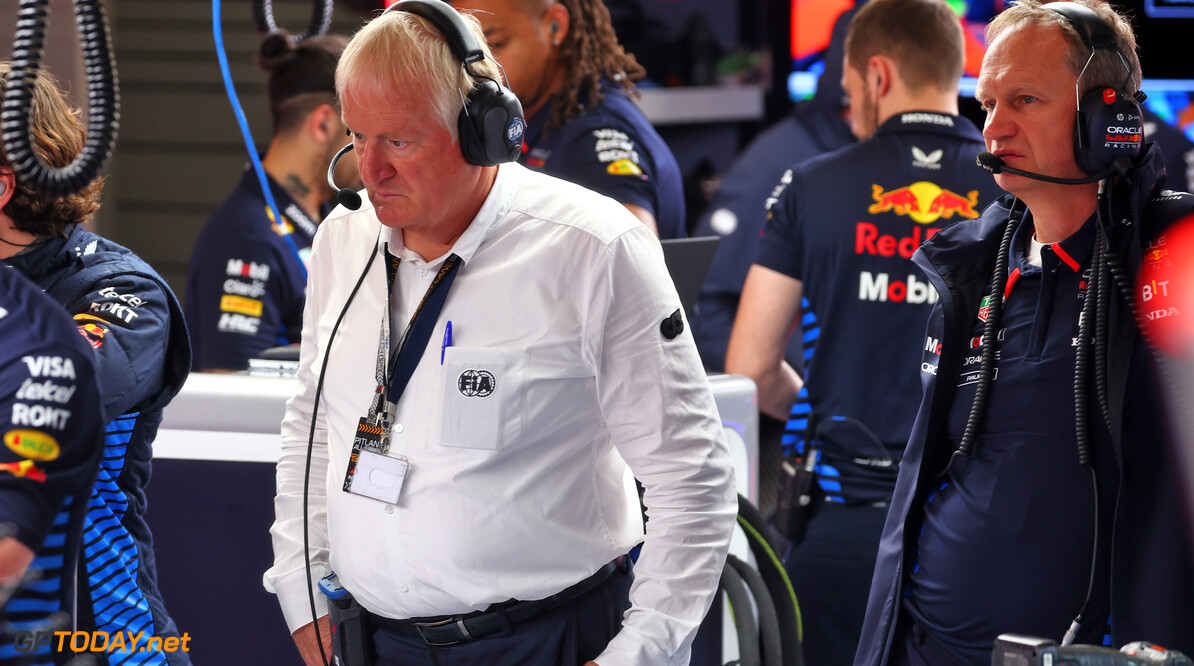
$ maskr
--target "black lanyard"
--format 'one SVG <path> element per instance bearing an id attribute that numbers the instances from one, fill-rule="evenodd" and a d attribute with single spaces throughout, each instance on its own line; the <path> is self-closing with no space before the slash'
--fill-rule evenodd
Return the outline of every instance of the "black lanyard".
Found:
<path id="1" fill-rule="evenodd" d="M 376 418 L 383 413 L 381 398 L 384 394 L 387 401 L 396 404 L 402 395 L 426 348 L 458 269 L 463 262 L 459 256 L 454 253 L 447 258 L 432 281 L 412 316 L 396 346 L 388 356 L 388 362 L 382 363 L 387 351 L 389 335 L 388 311 L 390 306 L 388 295 L 392 292 L 400 259 L 390 254 L 387 247 L 385 251 L 387 276 L 387 300 L 383 314 L 382 333 L 379 344 L 377 373 L 378 387 L 370 411 L 370 417 Z M 402 354 L 409 346 L 418 352 Z"/>

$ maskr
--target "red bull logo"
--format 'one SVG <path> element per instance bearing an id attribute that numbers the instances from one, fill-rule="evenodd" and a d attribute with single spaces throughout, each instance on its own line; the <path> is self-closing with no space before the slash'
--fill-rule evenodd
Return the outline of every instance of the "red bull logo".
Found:
<path id="1" fill-rule="evenodd" d="M 921 243 L 934 235 L 940 229 L 935 227 L 925 228 L 922 233 L 922 227 L 914 227 L 909 236 L 899 237 L 888 234 L 880 234 L 877 225 L 867 222 L 859 222 L 856 227 L 855 250 L 856 254 L 868 254 L 889 257 L 897 255 L 910 259 Z"/>
<path id="2" fill-rule="evenodd" d="M 1158 247 L 1146 253 L 1143 259 L 1147 262 L 1155 262 L 1167 257 L 1169 252 L 1166 248 Z"/>
<path id="3" fill-rule="evenodd" d="M 978 192 L 974 189 L 965 197 L 960 196 L 948 190 L 943 189 L 933 200 L 930 204 L 929 213 L 949 219 L 956 213 L 961 217 L 969 219 L 974 219 L 978 217 L 978 213 L 976 209 Z"/>
<path id="4" fill-rule="evenodd" d="M 107 322 L 101 318 L 92 315 L 84 314 L 77 314 L 73 318 L 77 322 L 76 326 L 78 331 L 94 349 L 99 349 L 104 343 L 104 338 L 108 328 L 104 326 Z"/>
<path id="5" fill-rule="evenodd" d="M 876 203 L 868 207 L 868 212 L 874 214 L 882 212 L 893 211 L 899 215 L 908 215 L 914 212 L 920 212 L 920 205 L 916 196 L 909 187 L 902 187 L 885 192 L 883 188 L 877 184 L 872 186 L 873 191 L 872 195 Z"/>
<path id="6" fill-rule="evenodd" d="M 284 216 L 281 224 L 278 223 L 271 208 L 267 204 L 265 211 L 267 217 L 270 222 L 271 228 L 276 234 L 283 237 L 294 232 L 294 228 Z"/>
<path id="7" fill-rule="evenodd" d="M 43 483 L 46 479 L 46 475 L 44 471 L 36 467 L 32 460 L 24 460 L 19 462 L 5 463 L 0 464 L 0 471 L 7 472 L 17 477 L 26 478 L 36 482 Z"/>
<path id="8" fill-rule="evenodd" d="M 891 211 L 898 215 L 911 217 L 916 223 L 925 224 L 933 222 L 940 218 L 950 219 L 955 215 L 968 219 L 976 219 L 980 213 L 976 210 L 978 191 L 973 189 L 965 197 L 927 181 L 920 181 L 907 186 L 886 190 L 878 184 L 872 184 L 872 197 L 875 203 L 868 207 L 868 212 L 874 214 Z"/>

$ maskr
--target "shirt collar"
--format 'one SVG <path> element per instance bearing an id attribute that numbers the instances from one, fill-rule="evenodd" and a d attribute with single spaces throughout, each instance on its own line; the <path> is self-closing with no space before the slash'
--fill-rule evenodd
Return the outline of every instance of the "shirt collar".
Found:
<path id="1" fill-rule="evenodd" d="M 425 261 L 416 253 L 405 248 L 403 242 L 401 229 L 391 228 L 388 237 L 388 243 L 392 253 L 414 266 L 439 266 L 450 254 L 455 253 L 467 265 L 490 233 L 505 216 L 509 212 L 523 172 L 523 167 L 516 163 L 507 163 L 499 166 L 496 178 L 482 206 L 474 218 L 449 251 L 434 259 Z M 382 241 L 387 242 L 387 234 L 382 233 Z"/>
<path id="2" fill-rule="evenodd" d="M 300 204 L 267 172 L 265 176 L 275 201 L 284 217 L 291 222 L 292 230 L 310 244 L 314 236 L 316 227 L 320 220 L 311 220 Z M 257 172 L 251 164 L 242 175 L 241 187 L 261 198 L 264 202 L 264 198 Z M 325 202 L 320 207 L 321 216 L 325 218 L 332 208 Z M 267 206 L 267 215 L 272 218 L 273 212 L 269 211 Z"/>
<path id="3" fill-rule="evenodd" d="M 1061 241 L 1045 245 L 1052 251 L 1042 251 L 1043 268 L 1052 268 L 1059 265 L 1065 266 L 1074 273 L 1080 273 L 1089 263 L 1092 257 L 1096 214 L 1092 214 L 1078 231 Z M 1013 254 L 1016 261 L 1011 265 L 1020 267 L 1022 272 L 1028 273 L 1039 269 L 1028 264 L 1027 255 L 1028 242 L 1035 230 L 1030 212 L 1025 219 L 1026 224 L 1022 223 L 1014 233 L 1012 242 Z"/>
<path id="4" fill-rule="evenodd" d="M 2 261 L 18 270 L 32 281 L 38 282 L 46 276 L 70 262 L 74 254 L 65 250 L 67 245 L 75 235 L 81 231 L 81 227 L 76 226 L 66 228 L 61 235 L 51 237 L 47 240 L 40 240 L 26 252 L 15 255 Z"/>
<path id="5" fill-rule="evenodd" d="M 982 137 L 973 123 L 964 117 L 931 111 L 911 110 L 895 114 L 881 124 L 875 134 L 882 133 L 912 131 L 964 136 L 981 141 Z"/>

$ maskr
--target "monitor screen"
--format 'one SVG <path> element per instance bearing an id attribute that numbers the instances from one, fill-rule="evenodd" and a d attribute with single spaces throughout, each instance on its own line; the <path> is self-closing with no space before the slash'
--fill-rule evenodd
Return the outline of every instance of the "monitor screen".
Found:
<path id="1" fill-rule="evenodd" d="M 842 13 L 862 3 L 855 0 L 791 0 L 791 42 L 790 46 L 792 69 L 788 79 L 789 96 L 794 101 L 810 99 L 816 90 L 817 79 L 825 68 L 824 58 L 834 23 Z M 1148 97 L 1144 105 L 1166 122 L 1180 129 L 1194 141 L 1194 68 L 1186 66 L 1175 69 L 1188 71 L 1193 78 L 1145 78 L 1142 88 Z M 987 22 L 1006 6 L 1005 0 L 949 0 L 963 23 L 966 45 L 966 64 L 959 91 L 964 98 L 973 96 L 982 58 L 985 51 L 984 32 Z M 1171 16 L 1146 11 L 1143 18 L 1134 10 L 1133 22 L 1142 41 L 1159 45 L 1148 50 L 1151 61 L 1143 63 L 1154 71 L 1184 75 L 1175 71 L 1174 55 L 1160 46 L 1168 46 L 1171 36 L 1164 31 L 1172 26 L 1151 19 Z M 1175 56 L 1180 60 L 1185 58 L 1184 54 Z"/>
<path id="2" fill-rule="evenodd" d="M 792 70 L 788 82 L 789 95 L 793 101 L 810 99 L 815 91 L 817 79 L 825 68 L 824 58 L 834 23 L 842 13 L 862 3 L 854 0 L 791 0 L 791 44 Z M 1004 7 L 1004 0 L 947 0 L 959 15 L 964 27 L 966 49 L 965 78 L 970 79 L 977 76 L 985 48 L 983 35 L 987 22 Z M 972 94 L 974 85 L 972 80 L 968 83 Z"/>
<path id="3" fill-rule="evenodd" d="M 1153 79 L 1145 78 L 1142 87 L 1147 96 L 1144 105 L 1169 124 L 1179 129 L 1194 142 L 1194 80 L 1176 79 Z"/>

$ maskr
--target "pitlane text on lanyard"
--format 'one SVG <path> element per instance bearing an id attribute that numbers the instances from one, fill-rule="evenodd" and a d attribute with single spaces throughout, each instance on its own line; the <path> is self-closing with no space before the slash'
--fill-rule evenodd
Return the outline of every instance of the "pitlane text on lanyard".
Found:
<path id="1" fill-rule="evenodd" d="M 367 415 L 359 419 L 343 484 L 343 491 L 393 504 L 397 501 L 410 464 L 405 456 L 389 454 L 391 415 L 424 353 L 462 260 L 455 252 L 448 257 L 432 281 L 395 347 L 390 352 L 389 333 L 390 329 L 388 296 L 392 291 L 400 259 L 390 254 L 387 247 L 385 251 L 387 276 L 387 302 L 383 310 L 375 377 L 378 384 Z"/>

